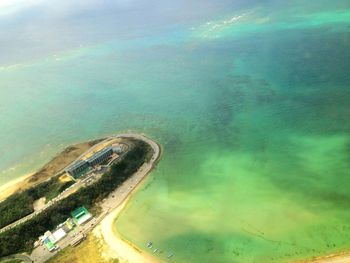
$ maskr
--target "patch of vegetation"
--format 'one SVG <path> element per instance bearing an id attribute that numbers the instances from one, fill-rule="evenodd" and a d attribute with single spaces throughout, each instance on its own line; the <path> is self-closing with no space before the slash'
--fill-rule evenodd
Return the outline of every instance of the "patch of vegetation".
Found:
<path id="1" fill-rule="evenodd" d="M 67 198 L 49 208 L 32 219 L 5 232 L 0 235 L 0 256 L 4 256 L 22 252 L 29 252 L 33 249 L 33 244 L 37 239 L 41 235 L 50 229 L 54 229 L 57 225 L 65 220 L 70 216 L 70 212 L 78 207 L 83 205 L 92 210 L 96 210 L 96 204 L 101 201 L 128 178 L 137 171 L 140 166 L 145 162 L 149 161 L 152 154 L 152 149 L 148 144 L 142 141 L 135 140 L 131 140 L 134 146 L 127 152 L 121 160 L 113 165 L 109 171 L 105 173 L 99 181 L 92 185 L 82 188 Z"/>
<path id="2" fill-rule="evenodd" d="M 58 176 L 56 176 L 47 181 L 40 184 L 36 186 L 15 194 L 0 203 L 0 229 L 34 212 L 33 203 L 36 200 L 43 197 L 46 197 L 46 200 L 50 200 L 59 195 L 63 190 L 67 188 L 74 183 L 73 181 L 69 182 L 61 182 Z"/>
<path id="3" fill-rule="evenodd" d="M 0 228 L 4 227 L 9 224 L 33 212 L 34 211 L 33 206 L 34 199 L 30 196 L 28 192 L 21 192 L 23 193 L 18 193 L 11 196 L 4 201 L 0 203 Z"/>
<path id="4" fill-rule="evenodd" d="M 59 180 L 59 176 L 57 176 L 48 181 L 44 182 L 37 186 L 29 189 L 27 190 L 35 199 L 35 200 L 45 196 L 46 200 L 50 200 L 56 197 L 57 196 L 64 190 L 73 184 L 74 184 L 74 181 L 64 182 L 63 182 Z"/>

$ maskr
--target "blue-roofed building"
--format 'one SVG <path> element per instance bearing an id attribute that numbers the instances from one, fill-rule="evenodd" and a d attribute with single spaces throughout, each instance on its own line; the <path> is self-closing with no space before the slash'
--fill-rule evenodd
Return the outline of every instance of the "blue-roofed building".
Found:
<path id="1" fill-rule="evenodd" d="M 100 164 L 106 161 L 112 156 L 114 152 L 112 147 L 109 147 L 97 152 L 87 159 L 85 160 L 80 160 L 75 162 L 66 168 L 65 171 L 69 174 L 74 178 L 76 179 L 83 175 L 85 173 L 92 167 Z"/>
<path id="2" fill-rule="evenodd" d="M 89 165 L 94 166 L 102 163 L 110 158 L 113 154 L 113 149 L 110 147 L 107 148 L 102 150 L 96 153 L 92 156 L 86 160 Z"/>
<path id="3" fill-rule="evenodd" d="M 74 163 L 66 168 L 65 171 L 71 175 L 72 177 L 77 178 L 80 176 L 89 169 L 89 163 L 83 160 L 81 160 Z"/>

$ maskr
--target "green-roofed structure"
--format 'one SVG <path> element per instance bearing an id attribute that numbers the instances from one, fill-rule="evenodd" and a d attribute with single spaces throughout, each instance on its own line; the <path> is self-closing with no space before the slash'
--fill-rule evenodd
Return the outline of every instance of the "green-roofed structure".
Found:
<path id="1" fill-rule="evenodd" d="M 53 241 L 48 238 L 46 238 L 43 242 L 46 247 L 49 251 L 51 251 L 55 249 L 55 245 Z"/>
<path id="2" fill-rule="evenodd" d="M 71 214 L 75 223 L 79 225 L 80 225 L 88 221 L 92 218 L 92 216 L 87 209 L 83 206 L 74 210 Z"/>

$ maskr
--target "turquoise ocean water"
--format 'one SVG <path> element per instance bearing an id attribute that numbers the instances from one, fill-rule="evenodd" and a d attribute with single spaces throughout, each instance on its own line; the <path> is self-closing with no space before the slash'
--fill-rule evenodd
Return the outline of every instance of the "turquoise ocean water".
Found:
<path id="1" fill-rule="evenodd" d="M 0 184 L 37 169 L 68 144 L 129 130 L 147 133 L 162 144 L 164 152 L 161 162 L 115 223 L 123 236 L 144 250 L 149 239 L 164 253 L 157 255 L 164 260 L 169 251 L 174 252 L 173 262 L 287 262 L 350 249 L 350 86 L 350 64 L 349 43 L 350 7 L 348 1 L 279 1 L 208 1 L 166 2 L 122 1 L 102 5 L 90 0 L 84 4 L 67 8 L 60 2 L 54 3 L 59 9 L 51 9 L 44 4 L 28 8 L 19 15 L 0 16 L 0 27 L 4 33 L 0 38 L 0 115 Z M 24 29 L 18 25 L 30 22 Z M 38 12 L 46 23 L 37 18 Z"/>

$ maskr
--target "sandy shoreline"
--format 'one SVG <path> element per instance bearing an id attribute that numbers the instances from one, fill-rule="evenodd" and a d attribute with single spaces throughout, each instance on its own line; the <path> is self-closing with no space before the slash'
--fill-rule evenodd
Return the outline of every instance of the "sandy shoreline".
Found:
<path id="1" fill-rule="evenodd" d="M 0 201 L 4 200 L 6 198 L 13 193 L 19 190 L 24 185 L 26 180 L 33 176 L 35 173 L 36 172 L 31 172 L 33 173 L 30 173 L 15 179 L 9 182 L 4 184 L 5 185 L 0 186 Z"/>
<path id="2" fill-rule="evenodd" d="M 140 186 L 149 173 L 153 170 L 153 161 L 145 167 L 134 175 L 113 193 L 121 199 L 119 204 L 110 209 L 109 213 L 96 228 L 103 240 L 110 250 L 112 250 L 113 254 L 117 256 L 120 262 L 138 263 L 163 262 L 159 259 L 152 256 L 154 255 L 145 252 L 138 248 L 133 244 L 123 238 L 115 227 L 114 222 L 126 206 L 131 196 Z M 350 263 L 350 253 L 342 253 L 338 254 L 334 254 L 317 258 L 312 260 L 305 260 L 298 263 Z M 145 137 L 148 141 L 147 142 L 151 145 L 155 152 L 152 158 L 154 162 L 160 157 L 160 149 L 159 145 Z M 123 196 L 125 187 L 127 194 Z"/>
<path id="3" fill-rule="evenodd" d="M 108 248 L 113 251 L 113 252 L 121 262 L 140 263 L 161 262 L 150 255 L 145 253 L 144 253 L 139 249 L 122 238 L 118 232 L 114 227 L 115 220 L 122 211 L 127 203 L 129 199 L 128 197 L 119 207 L 111 212 L 100 224 L 97 229 L 102 235 L 103 241 L 107 244 Z"/>
<path id="4" fill-rule="evenodd" d="M 114 226 L 115 220 L 125 207 L 128 201 L 132 195 L 140 186 L 149 173 L 151 172 L 160 156 L 161 150 L 160 146 L 153 141 L 142 135 L 133 134 L 131 135 L 125 135 L 125 137 L 132 137 L 143 140 L 151 146 L 154 152 L 150 162 L 143 164 L 141 168 L 130 178 L 114 191 L 103 205 L 103 210 L 107 209 L 109 213 L 101 222 L 97 227 L 97 229 L 100 233 L 108 247 L 118 258 L 122 262 L 140 263 L 161 262 L 160 260 L 155 258 L 151 255 L 146 253 L 139 249 L 134 245 L 123 239 Z"/>
<path id="5" fill-rule="evenodd" d="M 350 263 L 350 252 L 342 252 L 344 253 L 333 254 L 316 258 L 312 260 L 298 262 L 301 263 Z"/>

